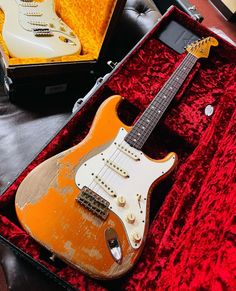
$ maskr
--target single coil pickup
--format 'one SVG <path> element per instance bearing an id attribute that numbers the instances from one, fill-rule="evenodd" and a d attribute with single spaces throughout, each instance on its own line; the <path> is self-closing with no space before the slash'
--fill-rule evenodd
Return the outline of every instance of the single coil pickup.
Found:
<path id="1" fill-rule="evenodd" d="M 106 160 L 106 162 L 105 162 L 107 166 L 116 172 L 120 175 L 127 178 L 128 176 L 129 178 L 129 176 L 128 172 L 123 169 L 123 168 L 112 161 L 110 160 Z"/>
<path id="2" fill-rule="evenodd" d="M 92 212 L 92 213 L 96 215 L 104 220 L 106 219 L 109 213 L 109 207 L 110 203 L 101 197 L 93 191 L 87 187 L 83 187 L 83 188 L 80 194 L 77 198 L 77 201 L 82 205 Z"/>
<path id="3" fill-rule="evenodd" d="M 34 28 L 33 31 L 35 36 L 53 36 L 53 33 L 47 28 Z"/>
<path id="4" fill-rule="evenodd" d="M 35 21 L 29 21 L 27 22 L 31 25 L 40 26 L 46 26 L 49 25 L 45 22 Z"/>
<path id="5" fill-rule="evenodd" d="M 24 2 L 20 3 L 20 6 L 23 7 L 36 7 L 39 5 L 35 2 L 29 2 L 31 1 L 27 2 Z"/>
<path id="6" fill-rule="evenodd" d="M 38 12 L 31 11 L 24 13 L 24 15 L 29 16 L 33 16 L 38 17 L 43 15 L 43 13 L 42 12 Z"/>
<path id="7" fill-rule="evenodd" d="M 135 154 L 132 150 L 132 149 L 126 147 L 126 146 L 119 144 L 117 146 L 119 150 L 126 154 L 126 155 L 130 157 L 136 161 L 140 161 L 140 159 L 137 154 Z"/>
<path id="8" fill-rule="evenodd" d="M 102 177 L 96 176 L 95 175 L 94 181 L 107 193 L 111 196 L 113 197 L 117 197 L 116 192 L 107 184 L 100 178 Z"/>

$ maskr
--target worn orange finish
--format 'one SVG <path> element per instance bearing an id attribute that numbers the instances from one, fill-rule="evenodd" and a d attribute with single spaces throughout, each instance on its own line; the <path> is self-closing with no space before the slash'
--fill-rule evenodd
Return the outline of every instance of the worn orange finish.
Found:
<path id="1" fill-rule="evenodd" d="M 121 96 L 112 96 L 102 104 L 97 113 L 89 133 L 85 139 L 77 145 L 47 160 L 34 169 L 25 179 L 21 184 L 16 195 L 16 211 L 20 222 L 27 232 L 39 242 L 58 256 L 93 277 L 104 279 L 111 279 L 122 275 L 131 269 L 142 251 L 143 245 L 137 250 L 133 249 L 129 242 L 121 220 L 110 210 L 108 218 L 104 221 L 94 215 L 88 210 L 79 204 L 76 200 L 80 192 L 79 188 L 75 185 L 75 176 L 76 172 L 79 167 L 87 157 L 100 151 L 105 145 L 110 143 L 116 136 L 120 127 L 124 127 L 128 131 L 132 128 L 123 124 L 119 119 L 117 115 L 117 106 L 121 100 Z M 110 227 L 114 228 L 117 232 L 122 249 L 122 259 L 121 263 L 115 262 L 111 255 L 106 243 L 104 234 L 106 229 Z M 148 216 L 147 221 L 145 235 L 146 236 L 148 225 Z M 149 207 L 149 196 L 148 198 L 148 209 Z M 150 211 L 147 210 L 147 217 Z"/>

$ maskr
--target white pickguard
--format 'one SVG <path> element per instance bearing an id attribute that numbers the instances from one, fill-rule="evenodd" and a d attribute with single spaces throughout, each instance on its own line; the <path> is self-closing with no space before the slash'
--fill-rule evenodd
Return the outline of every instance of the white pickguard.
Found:
<path id="1" fill-rule="evenodd" d="M 110 208 L 115 214 L 119 216 L 123 223 L 127 233 L 130 242 L 133 248 L 139 248 L 142 242 L 144 234 L 146 221 L 147 194 L 152 183 L 158 178 L 170 170 L 175 162 L 175 156 L 164 162 L 158 163 L 149 159 L 140 151 L 130 146 L 124 139 L 127 133 L 125 129 L 121 128 L 113 143 L 105 150 L 89 159 L 81 165 L 77 171 L 75 179 L 76 183 L 81 190 L 84 186 L 88 187 L 110 203 Z M 120 196 L 124 197 L 126 202 L 124 206 L 118 205 L 118 200 Z M 127 222 L 127 216 L 131 214 L 136 218 L 133 223 Z M 112 162 L 112 164 L 119 167 L 119 170 L 112 168 L 107 165 L 107 160 Z M 135 235 L 139 237 L 139 241 L 134 239 Z M 122 151 L 120 145 L 124 146 Z M 101 178 L 100 182 L 98 182 L 98 178 Z M 107 188 L 103 187 L 105 183 Z M 113 197 L 114 193 L 117 197 Z M 125 153 L 124 149 L 128 150 Z"/>
<path id="2" fill-rule="evenodd" d="M 4 11 L 5 19 L 2 34 L 11 56 L 23 58 L 53 58 L 76 53 L 81 51 L 81 45 L 79 39 L 74 34 L 72 30 L 56 15 L 53 0 L 46 0 L 42 2 L 15 0 L 0 0 L 0 8 Z"/>

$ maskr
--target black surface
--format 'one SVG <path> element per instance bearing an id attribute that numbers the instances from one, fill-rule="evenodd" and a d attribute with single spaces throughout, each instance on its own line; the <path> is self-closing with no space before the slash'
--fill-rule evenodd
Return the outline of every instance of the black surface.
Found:
<path id="1" fill-rule="evenodd" d="M 232 22 L 236 22 L 236 12 L 234 13 L 220 0 L 210 0 L 210 1 L 219 11 L 226 19 Z"/>
<path id="2" fill-rule="evenodd" d="M 11 103 L 8 97 L 4 94 L 2 86 L 0 88 L 0 194 L 12 183 L 17 176 L 31 161 L 49 141 L 64 124 L 71 114 L 69 110 L 65 110 L 65 105 L 61 109 L 56 103 L 52 105 L 48 102 L 48 106 L 44 103 L 29 106 L 17 105 Z"/>
<path id="3" fill-rule="evenodd" d="M 0 263 L 4 270 L 6 277 L 7 288 L 10 290 L 19 291 L 27 290 L 31 291 L 76 291 L 71 285 L 60 279 L 41 264 L 37 263 L 29 256 L 16 247 L 0 235 Z M 1 291 L 1 285 L 0 288 Z"/>

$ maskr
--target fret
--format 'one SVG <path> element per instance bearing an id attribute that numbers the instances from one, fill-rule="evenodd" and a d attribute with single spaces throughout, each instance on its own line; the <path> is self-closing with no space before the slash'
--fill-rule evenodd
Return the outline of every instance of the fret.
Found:
<path id="1" fill-rule="evenodd" d="M 130 145 L 138 149 L 141 149 L 150 135 L 153 130 L 163 115 L 171 102 L 177 93 L 191 70 L 198 59 L 192 55 L 188 53 L 182 62 L 167 81 L 147 108 L 140 117 L 136 123 L 133 128 L 127 135 L 125 139 Z"/>

